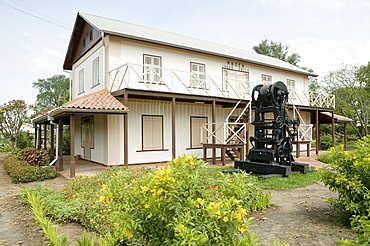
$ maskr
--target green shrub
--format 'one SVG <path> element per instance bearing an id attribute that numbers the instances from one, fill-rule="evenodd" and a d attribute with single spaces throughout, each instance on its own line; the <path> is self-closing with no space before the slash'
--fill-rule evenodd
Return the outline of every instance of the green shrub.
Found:
<path id="1" fill-rule="evenodd" d="M 327 135 L 322 135 L 320 138 L 320 149 L 323 150 L 329 150 L 332 146 L 332 137 L 333 136 L 325 134 Z"/>
<path id="2" fill-rule="evenodd" d="M 24 183 L 36 181 L 41 181 L 47 179 L 52 179 L 58 176 L 59 175 L 57 171 L 48 167 L 42 168 L 34 166 L 27 166 L 26 162 L 21 161 L 16 157 L 12 155 L 10 155 L 5 158 L 3 162 L 5 168 L 10 177 L 12 178 L 13 182 L 18 183 Z"/>
<path id="3" fill-rule="evenodd" d="M 367 223 L 365 218 L 370 218 L 370 138 L 365 137 L 357 142 L 355 150 L 351 152 L 347 151 L 343 151 L 343 146 L 332 148 L 330 153 L 332 157 L 331 165 L 322 169 L 321 171 L 321 178 L 325 185 L 329 186 L 330 189 L 339 193 L 338 198 L 330 200 L 341 216 L 342 220 L 347 223 L 351 222 L 352 227 L 358 231 Z"/>
<path id="4" fill-rule="evenodd" d="M 37 149 L 30 147 L 24 149 L 20 152 L 21 160 L 32 166 L 41 166 L 46 165 L 47 162 L 49 158 L 48 156 L 48 152 L 47 150 Z"/>
<path id="5" fill-rule="evenodd" d="M 183 156 L 174 160 L 166 167 L 161 167 L 155 170 L 137 170 L 125 168 L 116 169 L 109 169 L 92 177 L 79 177 L 75 180 L 69 181 L 63 191 L 68 205 L 74 203 L 74 207 L 79 201 L 80 213 L 75 218 L 89 228 L 97 231 L 106 238 L 110 238 L 113 245 L 259 245 L 254 236 L 246 230 L 253 219 L 246 216 L 248 212 L 266 208 L 269 204 L 271 195 L 265 194 L 251 182 L 252 177 L 245 173 L 232 174 L 210 173 L 203 168 L 204 163 L 193 156 Z"/>
<path id="6" fill-rule="evenodd" d="M 318 160 L 321 162 L 328 164 L 330 164 L 334 161 L 333 159 L 333 155 L 329 152 L 330 153 L 325 153 L 318 156 Z"/>

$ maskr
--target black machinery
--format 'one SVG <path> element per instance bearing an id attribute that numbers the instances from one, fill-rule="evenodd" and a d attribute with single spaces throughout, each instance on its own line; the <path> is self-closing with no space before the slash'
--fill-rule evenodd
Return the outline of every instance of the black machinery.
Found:
<path id="1" fill-rule="evenodd" d="M 253 147 L 250 151 L 246 161 L 235 161 L 235 167 L 241 169 L 251 172 L 263 174 L 281 174 L 287 176 L 294 172 L 298 171 L 303 173 L 307 173 L 309 169 L 308 164 L 296 163 L 292 155 L 293 147 L 291 137 L 288 133 L 288 128 L 290 125 L 293 129 L 292 137 L 297 136 L 297 130 L 299 123 L 298 119 L 290 120 L 287 113 L 288 91 L 286 86 L 283 82 L 279 81 L 269 85 L 258 85 L 253 88 L 252 95 L 252 102 L 256 105 L 255 115 L 255 119 L 252 123 L 255 127 L 254 132 L 254 136 L 249 138 Z"/>

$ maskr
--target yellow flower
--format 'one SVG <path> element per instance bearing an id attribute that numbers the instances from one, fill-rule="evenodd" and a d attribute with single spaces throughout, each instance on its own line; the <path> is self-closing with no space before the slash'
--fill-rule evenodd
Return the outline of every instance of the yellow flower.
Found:
<path id="1" fill-rule="evenodd" d="M 240 227 L 239 226 L 238 231 L 243 232 L 247 231 L 246 230 L 244 227 Z"/>
<path id="2" fill-rule="evenodd" d="M 129 240 L 133 235 L 133 234 L 129 231 L 125 229 L 124 228 L 123 233 Z"/>
<path id="3" fill-rule="evenodd" d="M 151 207 L 150 206 L 149 204 L 145 204 L 145 206 L 143 206 L 147 209 Z"/>
<path id="4" fill-rule="evenodd" d="M 104 196 L 100 196 L 99 200 L 100 202 L 104 202 L 106 198 Z"/>
<path id="5" fill-rule="evenodd" d="M 113 225 L 115 227 L 116 227 L 120 224 L 118 222 L 114 222 Z"/>
<path id="6" fill-rule="evenodd" d="M 174 159 L 173 161 L 174 163 L 178 163 L 179 160 L 178 159 Z"/>
<path id="7" fill-rule="evenodd" d="M 238 207 L 238 209 L 241 215 L 247 215 L 247 213 L 245 209 L 244 210 L 240 204 Z"/>
<path id="8" fill-rule="evenodd" d="M 226 216 L 224 217 L 223 218 L 224 223 L 225 222 L 229 221 L 228 217 Z"/>
<path id="9" fill-rule="evenodd" d="M 240 213 L 237 214 L 233 217 L 236 218 L 239 222 L 241 220 L 242 216 Z"/>
<path id="10" fill-rule="evenodd" d="M 145 185 L 142 189 L 143 192 L 145 192 L 149 190 L 150 189 L 146 186 Z"/>
<path id="11" fill-rule="evenodd" d="M 103 184 L 102 187 L 101 191 L 105 191 L 107 189 L 108 185 Z"/>
<path id="12" fill-rule="evenodd" d="M 197 198 L 196 201 L 198 203 L 201 205 L 205 204 L 204 203 L 204 200 L 201 198 Z"/>

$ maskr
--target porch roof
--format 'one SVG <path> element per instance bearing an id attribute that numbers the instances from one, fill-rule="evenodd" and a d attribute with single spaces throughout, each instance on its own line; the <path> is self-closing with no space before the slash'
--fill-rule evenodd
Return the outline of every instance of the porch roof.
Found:
<path id="1" fill-rule="evenodd" d="M 92 113 L 115 114 L 121 114 L 126 113 L 129 111 L 127 106 L 124 105 L 116 98 L 106 89 L 100 90 L 79 98 L 70 101 L 66 103 L 61 106 L 49 111 L 45 114 L 32 119 L 32 123 L 43 123 L 47 121 L 53 120 L 55 118 L 60 118 L 70 114 L 79 113 Z"/>
<path id="2" fill-rule="evenodd" d="M 349 123 L 354 121 L 353 119 L 343 116 L 335 114 L 334 115 L 334 122 L 337 123 Z M 322 122 L 331 123 L 332 117 L 332 113 L 330 112 L 320 112 L 320 116 L 319 117 Z"/>

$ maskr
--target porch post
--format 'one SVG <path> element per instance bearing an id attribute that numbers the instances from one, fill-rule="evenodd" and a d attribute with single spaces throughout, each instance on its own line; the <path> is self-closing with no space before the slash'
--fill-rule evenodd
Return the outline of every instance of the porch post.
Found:
<path id="1" fill-rule="evenodd" d="M 172 157 L 175 158 L 176 158 L 176 100 L 174 96 L 172 99 Z"/>
<path id="2" fill-rule="evenodd" d="M 51 124 L 50 129 L 50 158 L 52 161 L 55 157 L 54 152 L 54 126 L 55 125 Z"/>
<path id="3" fill-rule="evenodd" d="M 332 128 L 331 126 L 332 130 L 332 147 L 336 146 L 335 145 L 335 128 L 334 115 L 334 111 L 332 111 Z"/>
<path id="4" fill-rule="evenodd" d="M 320 141 L 320 132 L 319 117 L 319 112 L 320 111 L 316 110 L 316 155 L 320 154 L 319 153 Z"/>
<path id="5" fill-rule="evenodd" d="M 347 130 L 346 129 L 347 123 L 344 123 L 344 150 L 347 150 Z"/>
<path id="6" fill-rule="evenodd" d="M 44 127 L 44 150 L 47 150 L 47 125 L 45 122 Z"/>
<path id="7" fill-rule="evenodd" d="M 35 125 L 34 129 L 35 127 L 34 140 L 34 148 L 37 149 L 38 143 L 37 144 L 38 140 L 37 142 L 38 138 L 38 133 L 37 135 L 38 131 L 38 128 L 36 123 Z"/>
<path id="8" fill-rule="evenodd" d="M 76 115 L 72 114 L 70 116 L 70 178 L 74 178 L 75 176 L 75 116 Z"/>
<path id="9" fill-rule="evenodd" d="M 41 124 L 42 123 L 38 124 L 38 133 L 37 137 L 38 141 L 37 145 L 37 149 L 41 149 L 41 144 L 42 146 L 41 141 L 42 130 L 41 128 Z"/>
<path id="10" fill-rule="evenodd" d="M 212 105 L 212 131 L 213 135 L 216 129 L 215 122 L 216 124 L 216 102 L 217 101 L 213 100 Z M 212 164 L 215 164 L 216 162 L 216 148 L 213 147 L 212 150 Z M 212 137 L 212 144 L 214 144 L 216 143 L 216 139 L 214 135 Z"/>
<path id="11" fill-rule="evenodd" d="M 63 118 L 59 118 L 58 135 L 58 165 L 57 170 L 59 171 L 63 171 Z"/>
<path id="12" fill-rule="evenodd" d="M 128 127 L 128 116 L 127 112 L 124 116 L 124 165 L 127 166 L 128 164 L 128 141 L 128 132 L 129 134 Z M 127 108 L 128 106 L 128 93 L 125 93 L 123 97 L 123 103 Z"/>

